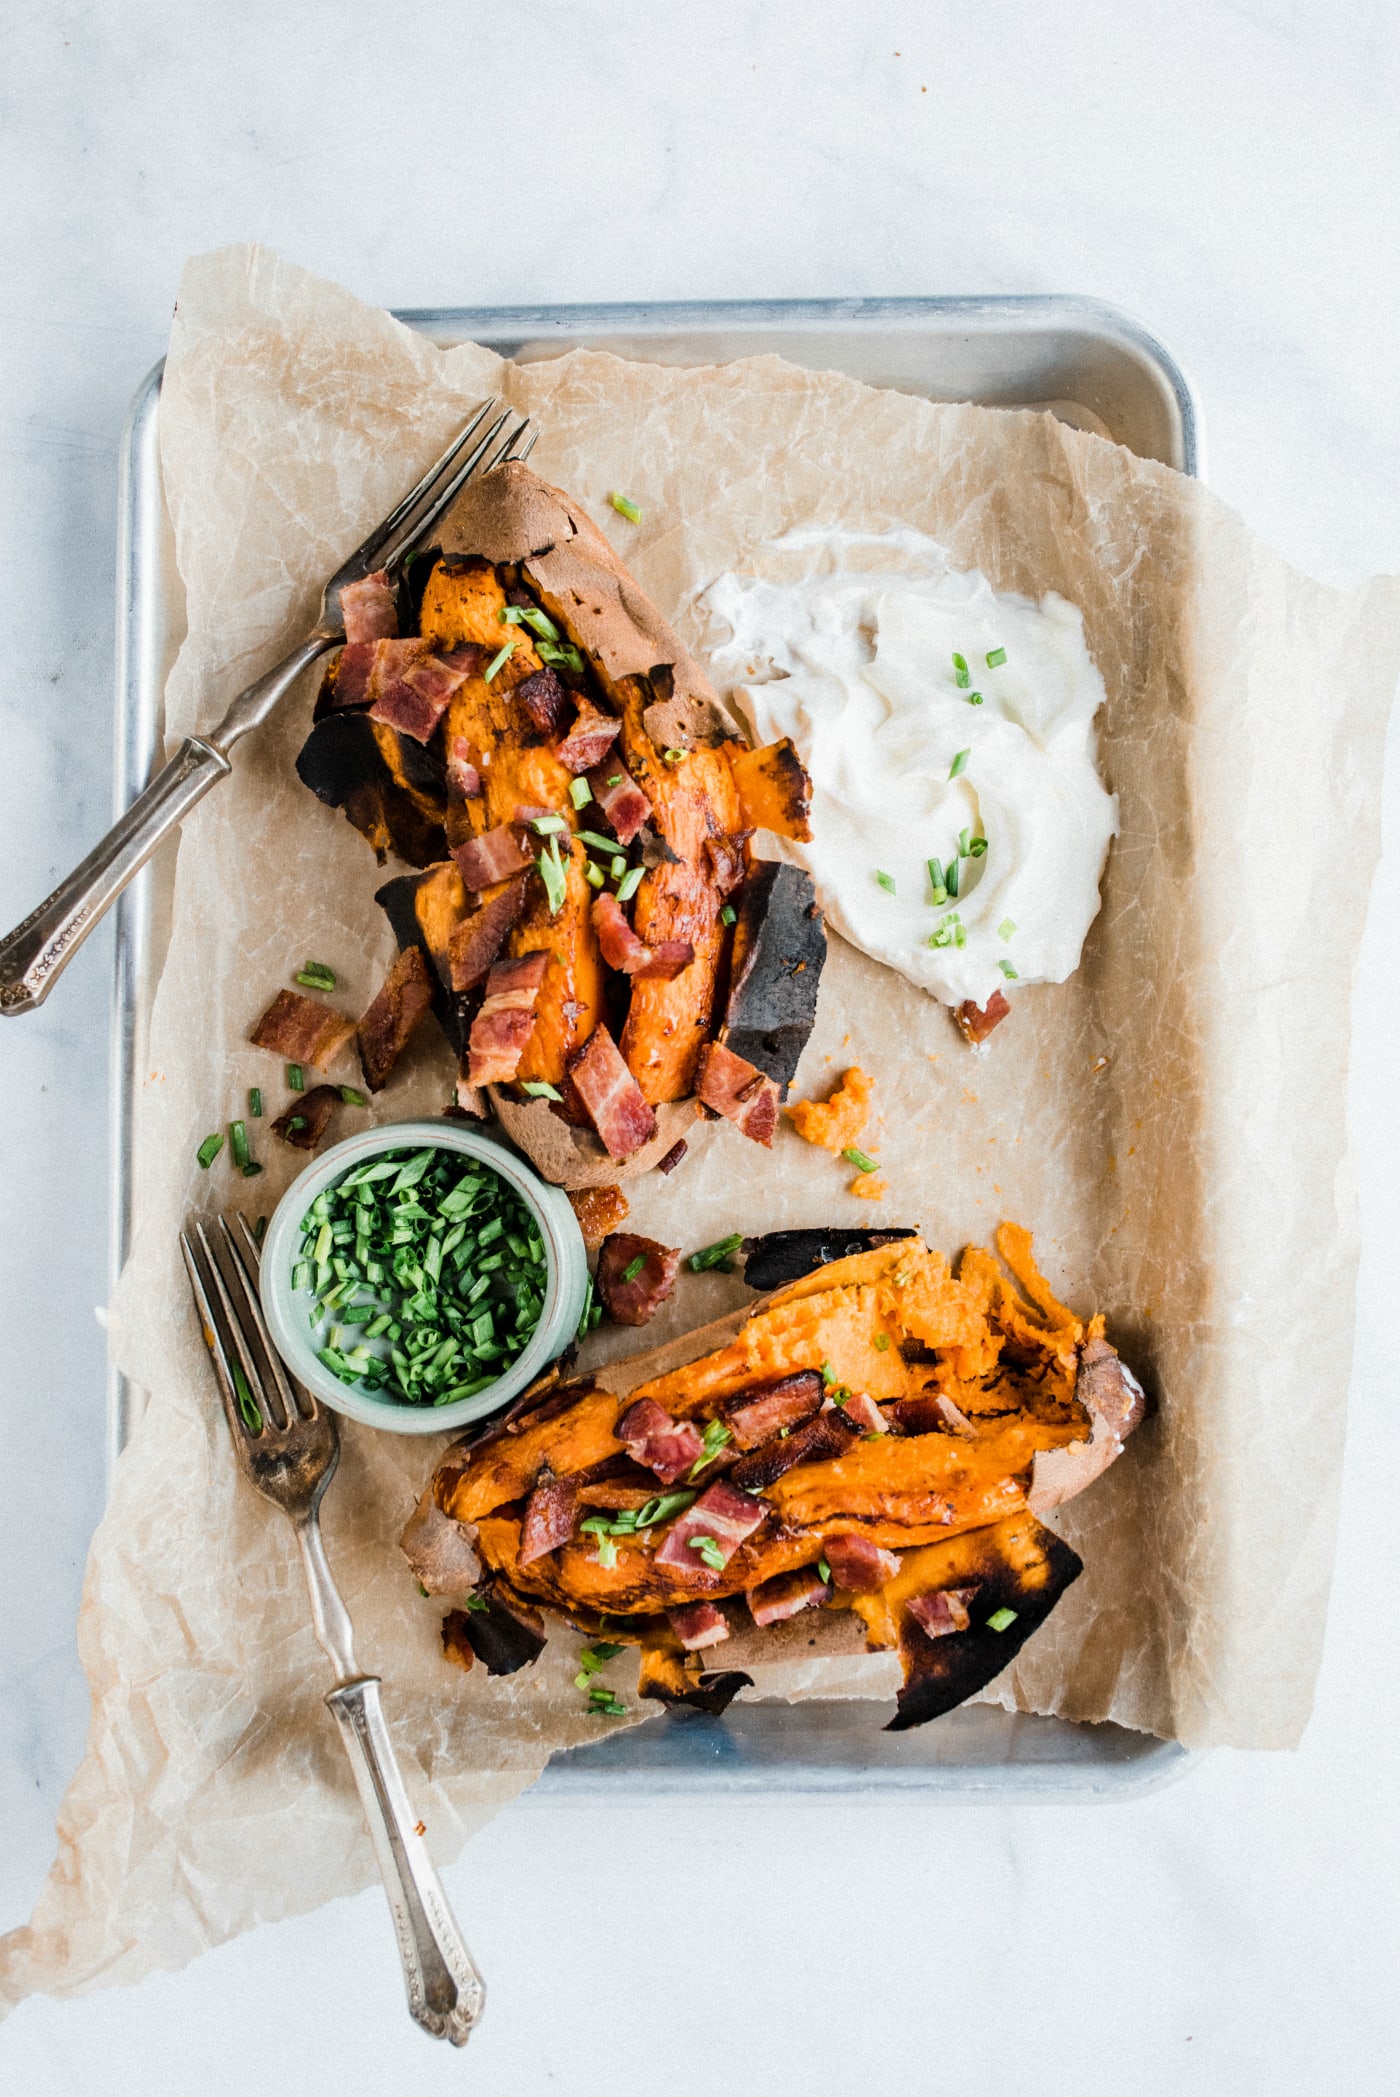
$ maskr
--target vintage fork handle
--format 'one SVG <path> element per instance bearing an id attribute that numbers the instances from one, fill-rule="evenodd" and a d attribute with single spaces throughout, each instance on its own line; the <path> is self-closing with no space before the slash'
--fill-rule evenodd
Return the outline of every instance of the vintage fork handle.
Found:
<path id="1" fill-rule="evenodd" d="M 400 1951 L 410 2014 L 428 2032 L 461 2047 L 485 2011 L 485 1985 L 458 1927 L 411 1808 L 382 1711 L 379 1678 L 356 1671 L 350 1619 L 327 1562 L 315 1509 L 295 1522 L 310 1590 L 316 1634 L 342 1678 L 325 1700 L 338 1722 L 372 1837 Z"/>

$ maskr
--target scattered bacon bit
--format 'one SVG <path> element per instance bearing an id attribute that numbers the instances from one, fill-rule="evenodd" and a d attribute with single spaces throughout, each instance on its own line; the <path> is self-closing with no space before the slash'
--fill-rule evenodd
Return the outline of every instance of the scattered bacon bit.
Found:
<path id="1" fill-rule="evenodd" d="M 343 649 L 336 666 L 331 692 L 332 703 L 339 709 L 368 704 L 371 716 L 424 743 L 429 741 L 451 697 L 469 675 L 467 669 L 438 655 L 430 642 L 422 639 L 380 639 L 350 643 Z"/>
<path id="2" fill-rule="evenodd" d="M 336 1010 L 298 992 L 285 990 L 279 992 L 250 1035 L 251 1042 L 287 1060 L 319 1068 L 326 1068 L 356 1032 L 355 1023 Z"/>
<path id="3" fill-rule="evenodd" d="M 699 1651 L 721 1642 L 730 1637 L 730 1627 L 724 1615 L 712 1602 L 701 1600 L 693 1604 L 666 1611 L 668 1621 L 685 1651 Z"/>
<path id="4" fill-rule="evenodd" d="M 611 1231 L 615 1230 L 626 1218 L 629 1212 L 629 1202 L 618 1185 L 606 1185 L 567 1191 L 567 1197 L 576 1217 L 587 1248 L 595 1251 Z"/>
<path id="5" fill-rule="evenodd" d="M 911 1435 L 942 1431 L 971 1436 L 976 1432 L 974 1425 L 945 1393 L 926 1391 L 917 1396 L 897 1402 L 889 1408 L 889 1419 L 900 1432 Z"/>
<path id="6" fill-rule="evenodd" d="M 703 853 L 712 885 L 722 897 L 727 897 L 742 884 L 745 877 L 745 864 L 740 840 L 720 837 L 707 837 L 703 844 Z"/>
<path id="7" fill-rule="evenodd" d="M 609 967 L 633 977 L 673 980 L 694 960 L 694 945 L 689 941 L 662 941 L 653 946 L 642 941 L 628 921 L 615 895 L 605 890 L 594 899 L 591 914 L 603 959 Z"/>
<path id="8" fill-rule="evenodd" d="M 481 773 L 472 759 L 472 746 L 468 738 L 454 735 L 446 765 L 446 776 L 449 798 L 459 802 L 478 795 L 481 789 Z"/>
<path id="9" fill-rule="evenodd" d="M 621 1159 L 631 1155 L 656 1135 L 656 1118 L 606 1027 L 599 1025 L 569 1063 L 569 1073 L 596 1131 L 611 1156 Z"/>
<path id="10" fill-rule="evenodd" d="M 742 1457 L 730 1473 L 731 1482 L 746 1490 L 759 1491 L 801 1463 L 820 1461 L 844 1453 L 855 1439 L 858 1431 L 840 1408 L 831 1407 L 791 1433 L 787 1440 L 772 1439 L 760 1448 Z"/>
<path id="11" fill-rule="evenodd" d="M 826 1148 L 836 1154 L 856 1145 L 867 1120 L 873 1088 L 872 1081 L 859 1066 L 853 1066 L 844 1073 L 838 1086 L 825 1101 L 800 1101 L 788 1106 L 786 1111 L 797 1134 L 809 1143 Z"/>
<path id="12" fill-rule="evenodd" d="M 279 1139 L 300 1150 L 314 1151 L 324 1136 L 335 1108 L 341 1102 L 338 1087 L 319 1085 L 295 1097 L 284 1113 L 272 1123 L 272 1133 Z M 294 1128 L 290 1125 L 295 1121 L 299 1125 Z"/>
<path id="13" fill-rule="evenodd" d="M 567 737 L 559 743 L 555 753 L 559 761 L 571 774 L 578 776 L 601 764 L 622 730 L 622 722 L 616 717 L 604 714 L 585 699 L 580 701 L 576 717 Z"/>
<path id="14" fill-rule="evenodd" d="M 460 993 L 473 988 L 482 981 L 498 958 L 507 936 L 524 911 L 526 882 L 516 878 L 451 929 L 448 939 L 448 957 L 451 989 Z"/>
<path id="15" fill-rule="evenodd" d="M 453 1111 L 462 1116 L 474 1119 L 486 1119 L 489 1113 L 489 1102 L 484 1091 L 471 1083 L 468 1073 L 468 1056 L 464 1052 L 459 1061 L 454 1087 Z"/>
<path id="16" fill-rule="evenodd" d="M 506 1083 L 515 1079 L 520 1059 L 535 1030 L 536 1004 L 550 958 L 545 952 L 535 952 L 519 958 L 495 962 L 487 976 L 485 998 L 470 1029 L 468 1079 L 474 1084 Z"/>
<path id="17" fill-rule="evenodd" d="M 689 1470 L 703 1452 L 702 1437 L 689 1420 L 674 1420 L 656 1400 L 642 1398 L 623 1410 L 613 1430 L 634 1460 L 654 1472 L 663 1484 L 671 1484 Z"/>
<path id="18" fill-rule="evenodd" d="M 846 1592 L 871 1593 L 883 1587 L 895 1574 L 900 1562 L 897 1554 L 882 1548 L 858 1531 L 827 1537 L 823 1544 L 823 1553 L 831 1570 L 834 1587 Z"/>
<path id="19" fill-rule="evenodd" d="M 680 1267 L 681 1252 L 648 1238 L 624 1232 L 614 1232 L 603 1241 L 597 1263 L 596 1284 L 602 1305 L 615 1323 L 635 1327 L 646 1324 L 671 1293 Z M 640 1258 L 642 1268 L 628 1281 L 627 1270 Z"/>
<path id="20" fill-rule="evenodd" d="M 631 843 L 653 812 L 651 802 L 618 757 L 614 756 L 588 773 L 589 784 L 594 797 L 621 844 Z"/>
<path id="21" fill-rule="evenodd" d="M 828 1592 L 827 1585 L 815 1567 L 804 1567 L 769 1578 L 745 1595 L 754 1624 L 763 1627 L 786 1620 L 824 1599 Z"/>
<path id="22" fill-rule="evenodd" d="M 569 694 L 554 670 L 547 667 L 529 675 L 512 689 L 511 698 L 521 703 L 533 724 L 541 733 L 552 737 L 558 733 L 569 707 Z"/>
<path id="23" fill-rule="evenodd" d="M 866 1433 L 882 1434 L 888 1432 L 888 1426 L 878 1406 L 869 1394 L 861 1392 L 854 1394 L 846 1400 L 842 1409 L 857 1428 Z"/>
<path id="24" fill-rule="evenodd" d="M 801 1371 L 737 1393 L 721 1401 L 720 1410 L 739 1450 L 755 1449 L 785 1428 L 793 1428 L 819 1413 L 823 1402 L 823 1381 L 816 1371 Z"/>
<path id="25" fill-rule="evenodd" d="M 730 1119 L 749 1139 L 770 1148 L 777 1121 L 778 1096 L 776 1084 L 757 1068 L 719 1042 L 711 1042 L 702 1050 L 695 1087 L 696 1094 L 704 1105 Z"/>
<path id="26" fill-rule="evenodd" d="M 691 1538 L 710 1537 L 726 1564 L 746 1538 L 760 1526 L 768 1511 L 763 1502 L 736 1488 L 723 1478 L 708 1486 L 697 1501 L 675 1519 L 655 1555 L 654 1564 L 686 1570 L 702 1582 L 718 1569 L 707 1566 L 699 1551 L 690 1549 Z"/>
<path id="27" fill-rule="evenodd" d="M 688 1152 L 688 1143 L 682 1138 L 657 1163 L 656 1169 L 664 1175 L 669 1175 L 681 1163 Z"/>
<path id="28" fill-rule="evenodd" d="M 956 1008 L 955 1017 L 957 1024 L 965 1039 L 973 1046 L 981 1045 L 1008 1015 L 1011 1008 L 1008 1000 L 1000 990 L 995 990 L 984 1008 L 979 1008 L 972 1000 L 966 1000 Z"/>
<path id="29" fill-rule="evenodd" d="M 398 635 L 398 623 L 396 597 L 386 571 L 374 571 L 357 582 L 344 585 L 340 592 L 340 604 L 346 642 L 351 644 L 368 643 Z"/>
<path id="30" fill-rule="evenodd" d="M 433 982 L 422 950 L 416 945 L 405 948 L 395 961 L 386 980 L 361 1019 L 359 1027 L 359 1057 L 367 1085 L 375 1093 L 383 1088 L 417 1026 L 432 1007 Z"/>
<path id="31" fill-rule="evenodd" d="M 570 1477 L 559 1479 L 546 1475 L 535 1484 L 527 1503 L 522 1525 L 517 1562 L 523 1567 L 567 1543 L 572 1535 L 577 1507 L 577 1481 Z"/>
<path id="32" fill-rule="evenodd" d="M 970 1621 L 968 1605 L 978 1588 L 974 1585 L 966 1588 L 941 1590 L 907 1597 L 906 1608 L 928 1637 L 937 1638 L 967 1630 Z"/>
<path id="33" fill-rule="evenodd" d="M 451 849 L 467 890 L 479 892 L 533 866 L 533 856 L 514 827 L 500 826 L 466 840 Z"/>

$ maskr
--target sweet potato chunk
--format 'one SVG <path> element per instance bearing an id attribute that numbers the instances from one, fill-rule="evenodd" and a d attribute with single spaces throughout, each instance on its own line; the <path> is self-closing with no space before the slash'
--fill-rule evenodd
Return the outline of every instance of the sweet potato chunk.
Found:
<path id="1" fill-rule="evenodd" d="M 740 802 L 744 826 L 800 840 L 810 839 L 811 783 L 790 739 L 784 738 L 778 742 L 755 750 L 734 742 L 725 745 Z"/>

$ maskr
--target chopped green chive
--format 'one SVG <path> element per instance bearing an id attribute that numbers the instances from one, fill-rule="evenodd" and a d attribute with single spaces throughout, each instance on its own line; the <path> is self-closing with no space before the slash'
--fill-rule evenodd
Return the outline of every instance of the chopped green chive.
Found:
<path id="1" fill-rule="evenodd" d="M 970 691 L 967 695 L 967 703 L 973 706 L 979 706 L 984 703 L 983 694 L 979 691 Z"/>
<path id="2" fill-rule="evenodd" d="M 263 1424 L 261 1415 L 254 1398 L 245 1373 L 236 1357 L 231 1363 L 232 1376 L 235 1387 L 238 1409 L 244 1423 L 250 1434 L 260 1434 Z"/>
<path id="3" fill-rule="evenodd" d="M 872 1173 L 878 1170 L 877 1161 L 859 1148 L 853 1146 L 843 1149 L 840 1155 L 858 1171 L 864 1174 Z"/>
<path id="4" fill-rule="evenodd" d="M 286 1067 L 286 1081 L 290 1090 L 301 1093 L 305 1088 L 305 1083 L 303 1066 L 298 1063 L 289 1063 Z"/>
<path id="5" fill-rule="evenodd" d="M 549 643 L 559 644 L 561 637 L 559 630 L 550 617 L 538 606 L 510 606 L 502 607 L 498 615 L 499 623 L 527 627 L 538 637 Z"/>
<path id="6" fill-rule="evenodd" d="M 568 824 L 563 816 L 556 814 L 548 814 L 544 816 L 531 819 L 531 826 L 538 835 L 549 836 L 567 832 Z"/>
<path id="7" fill-rule="evenodd" d="M 357 1088 L 347 1085 L 341 1085 L 338 1089 L 343 1102 L 351 1106 L 362 1107 L 367 1105 L 366 1095 Z"/>
<path id="8" fill-rule="evenodd" d="M 710 1420 L 705 1428 L 701 1453 L 692 1466 L 688 1476 L 692 1482 L 733 1439 L 732 1433 L 720 1420 Z"/>
<path id="9" fill-rule="evenodd" d="M 965 770 L 970 753 L 970 746 L 959 751 L 955 756 L 949 771 L 948 778 L 950 782 L 960 776 Z"/>
<path id="10" fill-rule="evenodd" d="M 465 1606 L 471 1613 L 488 1613 L 490 1605 L 488 1599 L 481 1594 L 473 1593 L 466 1597 Z"/>
<path id="11" fill-rule="evenodd" d="M 589 1711 L 598 1715 L 619 1716 L 626 1715 L 627 1707 L 614 1692 L 604 1689 L 600 1685 L 590 1692 L 588 1707 Z"/>
<path id="12" fill-rule="evenodd" d="M 885 871 L 877 869 L 875 873 L 875 880 L 882 889 L 892 895 L 896 893 L 896 882 L 894 877 Z"/>
<path id="13" fill-rule="evenodd" d="M 691 1271 L 697 1273 L 717 1268 L 728 1273 L 731 1256 L 743 1245 L 743 1233 L 734 1233 L 691 1255 L 686 1263 Z"/>
<path id="14" fill-rule="evenodd" d="M 293 979 L 304 986 L 325 991 L 333 991 L 337 986 L 337 978 L 334 971 L 324 964 L 314 961 L 307 961 Z"/>
<path id="15" fill-rule="evenodd" d="M 945 886 L 947 898 L 953 899 L 958 897 L 960 886 L 960 868 L 959 861 L 955 858 L 949 858 L 945 872 Z"/>
<path id="16" fill-rule="evenodd" d="M 563 1094 L 548 1081 L 522 1081 L 521 1089 L 530 1097 L 547 1099 L 557 1102 L 562 1102 Z"/>
<path id="17" fill-rule="evenodd" d="M 875 1335 L 873 1344 L 876 1350 L 882 1352 L 888 1351 L 891 1344 L 890 1335 L 886 1332 L 881 1332 Z"/>
<path id="18" fill-rule="evenodd" d="M 943 901 L 946 896 L 942 863 L 938 857 L 930 857 L 927 863 L 930 885 L 936 901 Z"/>
<path id="19" fill-rule="evenodd" d="M 517 646 L 516 636 L 506 641 L 483 673 L 485 682 L 489 684 L 509 658 Z"/>
<path id="20" fill-rule="evenodd" d="M 968 856 L 975 859 L 985 855 L 988 848 L 988 842 L 985 836 L 976 836 L 971 839 Z"/>
<path id="21" fill-rule="evenodd" d="M 1017 929 L 1016 923 L 1008 917 L 1002 920 L 997 929 L 998 935 L 1003 941 L 1009 941 Z"/>
<path id="22" fill-rule="evenodd" d="M 970 857 L 971 832 L 969 828 L 964 828 L 959 832 L 958 843 L 958 849 L 960 857 Z"/>
<path id="23" fill-rule="evenodd" d="M 265 1214 L 256 1219 L 254 1227 L 254 1234 L 255 1242 L 261 1245 L 268 1223 L 268 1218 Z"/>
<path id="24" fill-rule="evenodd" d="M 241 1120 L 235 1120 L 229 1124 L 229 1137 L 232 1160 L 240 1171 L 244 1170 L 250 1162 L 250 1154 L 245 1123 Z"/>
<path id="25" fill-rule="evenodd" d="M 622 775 L 620 774 L 609 775 L 606 783 L 610 787 L 616 787 L 622 783 Z"/>
<path id="26" fill-rule="evenodd" d="M 669 766 L 675 766 L 681 762 L 686 752 L 682 748 L 671 746 L 664 749 L 661 754 L 663 763 Z"/>
<path id="27" fill-rule="evenodd" d="M 959 653 L 954 652 L 951 659 L 954 667 L 955 684 L 960 689 L 966 689 L 970 683 L 970 672 L 965 658 Z"/>
<path id="28" fill-rule="evenodd" d="M 537 650 L 543 662 L 549 665 L 563 667 L 580 674 L 584 667 L 583 658 L 579 650 L 571 644 L 556 645 L 542 639 L 537 644 Z"/>
<path id="29" fill-rule="evenodd" d="M 639 506 L 624 494 L 618 491 L 611 491 L 608 498 L 612 508 L 634 525 L 641 524 L 642 512 Z"/>
<path id="30" fill-rule="evenodd" d="M 563 906 L 567 892 L 567 878 L 556 840 L 552 838 L 538 859 L 537 865 L 544 883 L 550 915 L 556 915 Z"/>
<path id="31" fill-rule="evenodd" d="M 687 1547 L 697 1552 L 707 1567 L 714 1571 L 723 1571 L 726 1561 L 721 1548 L 713 1537 L 701 1535 L 692 1537 L 687 1540 Z"/>
<path id="32" fill-rule="evenodd" d="M 294 1115 L 289 1118 L 286 1125 L 289 1135 L 307 1126 L 307 1118 L 301 1115 Z"/>
<path id="33" fill-rule="evenodd" d="M 820 1578 L 829 1587 L 832 1583 L 832 1575 L 829 1563 L 823 1554 L 816 1563 L 816 1569 Z"/>
<path id="34" fill-rule="evenodd" d="M 831 1363 L 828 1358 L 820 1364 L 820 1374 L 824 1385 L 829 1387 L 837 1383 L 837 1376 Z"/>
<path id="35" fill-rule="evenodd" d="M 1005 1631 L 1017 1620 L 1018 1612 L 1007 1607 L 1001 1607 L 986 1619 L 987 1627 L 999 1633 Z"/>
<path id="36" fill-rule="evenodd" d="M 642 881 L 644 872 L 643 867 L 637 866 L 627 871 L 618 885 L 617 894 L 618 901 L 625 903 L 634 896 Z"/>
<path id="37" fill-rule="evenodd" d="M 606 878 L 601 868 L 593 861 L 589 861 L 586 866 L 585 877 L 589 885 L 596 889 L 601 889 L 605 886 Z"/>
<path id="38" fill-rule="evenodd" d="M 1003 647 L 998 647 L 986 653 L 985 660 L 987 667 L 991 668 L 998 667 L 1005 663 L 1007 659 L 1007 650 Z"/>
<path id="39" fill-rule="evenodd" d="M 633 1282 L 643 1271 L 646 1265 L 646 1254 L 637 1254 L 628 1264 L 622 1273 L 623 1284 Z"/>
<path id="40" fill-rule="evenodd" d="M 612 879 L 620 879 L 627 869 L 627 863 L 625 857 L 617 853 L 611 860 L 609 870 Z"/>
<path id="41" fill-rule="evenodd" d="M 262 1094 L 260 1088 L 254 1087 L 249 1090 L 248 1096 L 249 1112 L 250 1118 L 261 1118 L 263 1111 Z"/>
<path id="42" fill-rule="evenodd" d="M 600 1533 L 596 1537 L 596 1562 L 606 1569 L 614 1569 L 617 1563 L 617 1548 L 610 1535 Z M 587 1528 L 586 1522 L 583 1527 Z"/>
<path id="43" fill-rule="evenodd" d="M 615 854 L 617 850 L 617 841 L 589 829 L 582 829 L 576 833 L 578 839 L 587 846 L 608 856 Z"/>
<path id="44" fill-rule="evenodd" d="M 736 921 L 736 912 L 732 906 L 727 903 L 722 906 L 719 914 L 721 923 L 727 926 L 733 925 Z"/>
<path id="45" fill-rule="evenodd" d="M 965 943 L 965 934 L 957 913 L 953 912 L 942 918 L 927 942 L 930 947 L 938 949 L 958 946 Z"/>
<path id="46" fill-rule="evenodd" d="M 222 1133 L 215 1132 L 204 1139 L 197 1149 L 197 1160 L 200 1167 L 207 1170 L 223 1146 L 224 1140 Z"/>
<path id="47" fill-rule="evenodd" d="M 1018 971 L 1009 960 L 1002 958 L 999 962 L 999 966 L 1004 976 L 1009 980 L 1018 980 Z"/>
<path id="48" fill-rule="evenodd" d="M 592 798 L 592 790 L 586 777 L 575 777 L 571 782 L 569 790 L 571 802 L 576 809 L 582 809 Z"/>

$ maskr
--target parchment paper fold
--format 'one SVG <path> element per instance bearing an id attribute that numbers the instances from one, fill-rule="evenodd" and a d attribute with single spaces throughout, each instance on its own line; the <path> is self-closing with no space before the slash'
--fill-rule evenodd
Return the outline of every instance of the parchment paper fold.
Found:
<path id="1" fill-rule="evenodd" d="M 1031 1226 L 1051 1281 L 1080 1309 L 1098 1308 L 1160 1407 L 1118 1466 L 1059 1518 L 1088 1571 L 995 1694 L 1016 1707 L 1138 1727 L 1198 1745 L 1290 1746 L 1306 1722 L 1323 1631 L 1349 1370 L 1356 1249 L 1343 1109 L 1352 971 L 1376 854 L 1383 733 L 1400 657 L 1400 584 L 1334 592 L 1294 574 L 1203 487 L 1044 415 L 931 404 L 765 357 L 691 372 L 582 352 L 511 367 L 471 345 L 447 352 L 267 252 L 238 247 L 190 263 L 181 290 L 160 410 L 163 468 L 190 628 L 167 689 L 167 738 L 212 726 L 235 691 L 299 639 L 324 577 L 443 445 L 466 405 L 492 390 L 540 419 L 534 467 L 582 500 L 692 646 L 696 592 L 794 525 L 917 526 L 1003 589 L 1061 592 L 1079 606 L 1108 691 L 1100 751 L 1123 818 L 1082 969 L 1065 987 L 1024 990 L 986 1057 L 971 1058 L 942 1008 L 835 939 L 799 1090 L 818 1089 L 855 1059 L 875 1076 L 879 1118 L 866 1134 L 890 1188 L 878 1214 L 951 1251 L 1009 1214 Z M 30 1925 L 0 1944 L 0 2004 L 183 1963 L 208 1944 L 367 1883 L 374 1864 L 333 1725 L 290 1532 L 237 1478 L 176 1255 L 181 1221 L 235 1200 L 268 1212 L 296 1165 L 265 1133 L 283 1103 L 281 1069 L 245 1043 L 257 1012 L 309 956 L 336 967 L 348 1012 L 364 1008 L 392 952 L 367 848 L 291 771 L 312 702 L 309 686 L 237 760 L 233 777 L 187 821 L 174 868 L 168 946 L 150 1018 L 136 1157 L 134 1241 L 111 1320 L 117 1359 L 151 1396 L 92 1548 L 79 1636 L 94 1703 L 89 1749 L 59 1816 L 59 1859 Z M 441 1446 L 348 1428 L 326 1515 L 327 1543 L 436 1850 L 445 1857 L 562 1748 L 599 1734 L 572 1682 L 576 1639 L 558 1636 L 536 1668 L 502 1682 L 444 1667 L 435 1604 L 421 1599 L 393 1542 Z M 689 1248 L 734 1229 L 875 1219 L 832 1159 L 783 1133 L 769 1159 L 720 1126 L 676 1174 L 632 1189 L 634 1227 Z M 266 1174 L 248 1183 L 193 1161 L 200 1138 L 241 1111 L 250 1084 L 264 1088 L 269 1118 L 249 1125 Z M 389 1120 L 444 1104 L 451 1062 L 425 1037 L 373 1111 Z M 648 1342 L 718 1314 L 743 1295 L 738 1280 L 690 1277 Z M 861 1694 L 854 1661 L 794 1690 Z M 640 529 L 606 507 L 613 487 L 643 504 Z"/>

